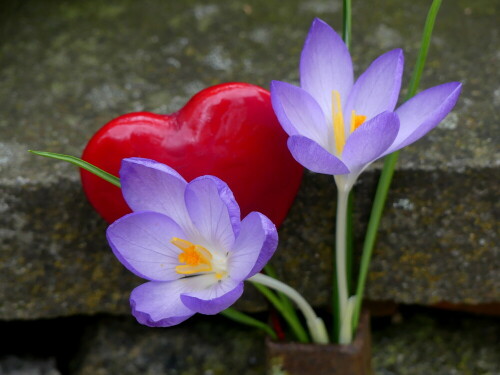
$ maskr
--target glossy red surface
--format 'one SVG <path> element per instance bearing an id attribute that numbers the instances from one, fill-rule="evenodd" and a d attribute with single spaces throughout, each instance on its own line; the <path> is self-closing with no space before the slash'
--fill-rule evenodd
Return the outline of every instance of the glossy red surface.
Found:
<path id="1" fill-rule="evenodd" d="M 188 181 L 205 174 L 215 175 L 228 183 L 240 205 L 243 217 L 253 210 L 264 213 L 278 226 L 282 223 L 297 193 L 304 169 L 291 157 L 286 145 L 287 136 L 277 121 L 271 106 L 269 92 L 257 86 L 244 83 L 227 83 L 208 88 L 198 93 L 178 112 L 168 115 L 161 115 L 145 112 L 127 114 L 114 119 L 104 126 L 92 137 L 84 151 L 82 158 L 112 174 L 118 176 L 121 159 L 129 157 L 140 157 L 153 159 L 173 167 Z M 106 221 L 111 222 L 130 212 L 118 188 L 82 169 L 81 173 L 83 188 L 90 202 Z"/>

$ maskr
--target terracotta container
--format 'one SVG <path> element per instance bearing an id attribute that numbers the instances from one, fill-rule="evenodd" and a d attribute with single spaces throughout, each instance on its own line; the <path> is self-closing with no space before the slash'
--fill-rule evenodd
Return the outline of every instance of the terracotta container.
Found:
<path id="1" fill-rule="evenodd" d="M 290 342 L 279 342 L 267 340 L 266 345 L 267 375 L 372 375 L 371 358 L 371 338 L 369 314 L 366 311 L 362 316 L 358 330 L 354 340 L 351 344 L 347 345 L 327 344 L 329 345 L 311 344 L 306 344 Z"/>

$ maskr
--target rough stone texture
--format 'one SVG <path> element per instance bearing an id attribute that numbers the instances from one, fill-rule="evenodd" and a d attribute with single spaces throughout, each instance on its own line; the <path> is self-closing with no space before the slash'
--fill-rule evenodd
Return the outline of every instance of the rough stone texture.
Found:
<path id="1" fill-rule="evenodd" d="M 126 313 L 128 292 L 139 282 L 114 260 L 104 241 L 105 224 L 94 214 L 82 195 L 76 170 L 72 166 L 32 156 L 25 150 L 36 149 L 79 155 L 91 134 L 118 114 L 140 110 L 170 112 L 180 108 L 193 93 L 209 85 L 234 80 L 251 82 L 267 87 L 271 78 L 297 82 L 300 49 L 312 18 L 318 15 L 340 30 L 340 2 L 317 0 L 306 2 L 293 0 L 277 4 L 262 0 L 249 1 L 195 0 L 178 2 L 121 0 L 74 2 L 59 0 L 37 2 L 8 0 L 0 5 L 0 97 L 2 108 L 0 122 L 0 319 L 24 319 L 99 312 Z M 499 61 L 498 1 L 445 1 L 441 10 L 421 87 L 453 80 L 464 81 L 464 93 L 455 111 L 429 136 L 402 153 L 374 256 L 367 294 L 371 298 L 426 304 L 442 301 L 473 303 L 500 301 L 500 265 L 498 233 L 499 196 L 497 187 L 499 159 L 497 149 L 500 91 L 496 78 Z M 330 267 L 329 246 L 333 243 L 334 187 L 330 177 L 308 174 L 293 210 L 281 232 L 281 248 L 274 262 L 281 276 L 306 294 L 315 305 L 327 304 Z M 406 2 L 391 0 L 374 6 L 355 1 L 353 33 L 353 55 L 357 73 L 382 51 L 397 47 L 405 47 L 407 78 L 415 59 L 428 1 Z M 379 163 L 362 176 L 357 193 L 357 233 L 363 233 L 378 171 Z M 265 305 L 250 297 L 240 303 L 241 309 L 262 309 Z"/>
<path id="2" fill-rule="evenodd" d="M 201 374 L 206 375 L 229 374 L 252 375 L 264 374 L 264 336 L 240 326 L 233 326 L 226 320 L 214 318 L 206 318 L 187 322 L 178 327 L 169 329 L 152 329 L 140 326 L 130 319 L 103 319 L 88 334 L 85 348 L 81 353 L 78 361 L 73 364 L 73 375 L 142 374 L 166 375 L 183 374 Z M 384 375 L 500 375 L 500 359 L 498 355 L 500 348 L 500 327 L 496 319 L 488 319 L 447 314 L 443 316 L 423 312 L 415 314 L 402 314 L 397 324 L 384 325 L 379 323 L 373 330 L 373 362 L 375 373 Z"/>
<path id="3" fill-rule="evenodd" d="M 434 315 L 418 313 L 405 317 L 399 323 L 374 330 L 373 364 L 377 375 L 500 375 L 500 326 L 497 319 L 486 319 L 479 317 L 463 316 L 446 314 Z"/>
<path id="4" fill-rule="evenodd" d="M 263 374 L 264 337 L 253 330 L 231 325 L 228 321 L 215 318 L 210 321 L 199 319 L 178 327 L 166 329 L 157 329 L 141 326 L 131 319 L 107 319 L 100 321 L 88 335 L 86 343 L 80 355 L 80 359 L 73 364 L 73 375 L 105 375 L 110 374 L 133 375 L 139 374 L 150 375 L 201 375 L 218 375 L 229 374 L 254 375 Z"/>
<path id="5" fill-rule="evenodd" d="M 496 301 L 500 300 L 500 254 L 498 243 L 499 195 L 494 187 L 498 180 L 498 172 L 491 167 L 479 170 L 467 169 L 460 171 L 415 171 L 410 174 L 397 173 L 395 189 L 389 198 L 390 207 L 386 212 L 386 219 L 381 223 L 380 238 L 368 282 L 368 296 L 372 299 L 394 299 L 401 302 L 411 303 L 415 302 L 434 303 L 443 300 L 472 304 Z"/>
<path id="6" fill-rule="evenodd" d="M 12 356 L 0 357 L 0 375 L 60 375 L 60 372 L 56 369 L 55 360 L 53 359 L 45 359 L 23 358 Z"/>

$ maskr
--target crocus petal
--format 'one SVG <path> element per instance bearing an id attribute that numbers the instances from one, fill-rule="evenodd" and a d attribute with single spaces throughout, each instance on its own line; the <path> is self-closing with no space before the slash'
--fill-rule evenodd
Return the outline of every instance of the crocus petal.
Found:
<path id="1" fill-rule="evenodd" d="M 329 139 L 333 139 L 328 126 L 327 120 L 320 106 L 311 95 L 304 90 L 300 88 L 284 82 L 276 81 L 272 81 L 270 88 L 273 108 L 283 128 L 290 136 L 297 135 L 301 135 L 311 139 L 325 148 L 329 150 Z"/>
<path id="2" fill-rule="evenodd" d="M 193 232 L 193 227 L 186 209 L 184 201 L 184 193 L 187 182 L 173 169 L 165 165 L 152 160 L 139 158 L 129 158 L 123 160 L 120 172 L 120 177 L 122 193 L 127 203 L 133 211 L 154 211 L 162 213 L 170 217 L 175 221 L 189 234 Z"/>
<path id="3" fill-rule="evenodd" d="M 162 214 L 154 212 L 137 212 L 122 217 L 109 226 L 106 233 L 108 241 L 115 255 L 124 266 L 136 275 L 149 280 L 164 281 L 179 279 L 179 275 L 174 269 L 179 264 L 178 257 L 179 249 L 169 242 L 172 237 L 186 238 L 184 231 L 170 218 Z"/>
<path id="4" fill-rule="evenodd" d="M 400 120 L 400 130 L 393 144 L 386 153 L 392 152 L 402 148 L 416 141 L 439 124 L 455 106 L 461 91 L 462 85 L 458 82 L 451 82 L 430 88 L 420 93 L 402 105 L 396 112 Z"/>
<path id="5" fill-rule="evenodd" d="M 183 304 L 180 299 L 180 294 L 185 290 L 185 286 L 181 279 L 176 281 L 168 282 L 148 282 L 137 287 L 131 292 L 130 302 L 132 309 L 132 313 L 141 324 L 153 327 L 167 327 L 179 324 L 196 313 Z"/>
<path id="6" fill-rule="evenodd" d="M 215 177 L 211 176 L 202 176 L 192 181 L 187 185 L 185 193 L 185 202 L 192 221 L 201 235 L 199 239 L 196 239 L 197 243 L 212 249 L 218 249 L 222 251 L 228 251 L 232 246 L 235 239 L 235 235 L 239 231 L 240 219 L 240 211 L 232 193 L 227 184 Z"/>
<path id="7" fill-rule="evenodd" d="M 352 87 L 353 81 L 353 71 L 351 57 L 347 48 L 339 35 L 327 24 L 319 19 L 315 19 L 312 24 L 301 55 L 300 66 L 300 77 L 301 87 L 311 94 L 319 104 L 327 116 L 331 115 L 332 91 L 337 90 L 340 94 L 342 98 L 346 98 Z"/>
<path id="8" fill-rule="evenodd" d="M 393 142 L 398 133 L 399 127 L 399 121 L 397 115 L 392 112 L 383 112 L 383 113 L 364 123 L 350 135 L 347 141 L 342 154 L 342 160 L 348 167 L 352 171 L 363 169 L 367 165 L 382 155 Z"/>
<path id="9" fill-rule="evenodd" d="M 228 269 L 232 278 L 243 280 L 248 278 L 261 271 L 264 266 L 270 259 L 276 250 L 278 243 L 278 237 L 275 225 L 265 216 L 257 212 L 252 212 L 242 221 L 240 233 L 234 244 L 228 260 Z"/>
<path id="10" fill-rule="evenodd" d="M 352 110 L 355 110 L 357 115 L 364 115 L 369 119 L 385 111 L 393 111 L 397 102 L 400 91 L 404 60 L 402 49 L 395 49 L 384 54 L 376 59 L 358 79 L 354 85 L 345 106 L 344 115 L 349 120 Z M 350 127 L 349 121 L 346 121 L 346 127 Z"/>
<path id="11" fill-rule="evenodd" d="M 330 153 L 313 140 L 302 136 L 293 136 L 288 139 L 287 145 L 290 151 L 295 160 L 310 170 L 314 172 L 333 175 L 344 174 L 350 173 L 348 167 L 338 158 Z"/>
<path id="12" fill-rule="evenodd" d="M 202 314 L 213 315 L 229 307 L 239 299 L 243 292 L 243 282 L 233 280 L 228 278 L 217 283 L 211 287 L 201 290 L 180 295 L 183 304 L 191 310 Z"/>

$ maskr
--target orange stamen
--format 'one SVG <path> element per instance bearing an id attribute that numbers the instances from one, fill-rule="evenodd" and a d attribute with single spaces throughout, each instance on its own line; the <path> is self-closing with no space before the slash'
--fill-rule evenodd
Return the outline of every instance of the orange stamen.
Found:
<path id="1" fill-rule="evenodd" d="M 194 244 L 189 241 L 174 237 L 170 242 L 183 251 L 178 256 L 179 263 L 183 264 L 175 267 L 176 272 L 180 274 L 192 274 L 202 272 L 208 272 L 212 270 L 212 254 L 202 246 Z"/>
<path id="2" fill-rule="evenodd" d="M 356 110 L 352 110 L 351 114 L 350 131 L 351 133 L 364 123 L 367 117 L 363 115 L 357 115 L 355 111 Z"/>

